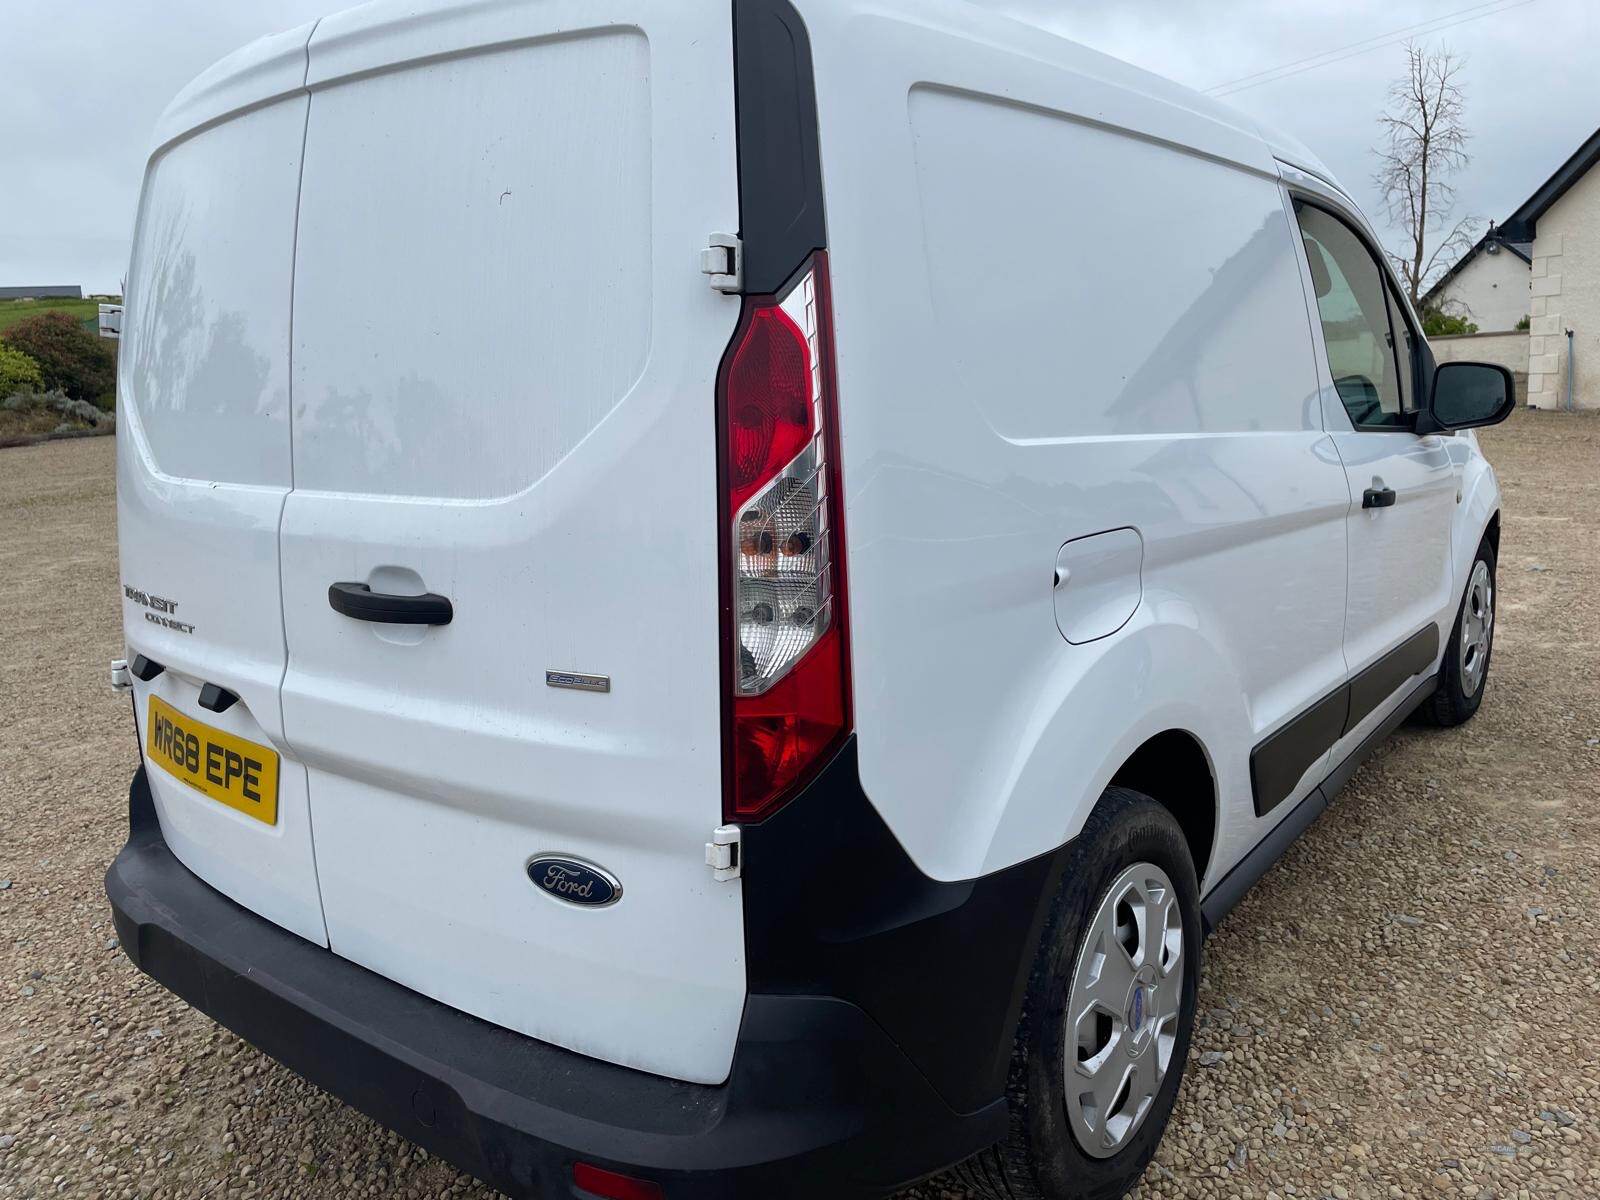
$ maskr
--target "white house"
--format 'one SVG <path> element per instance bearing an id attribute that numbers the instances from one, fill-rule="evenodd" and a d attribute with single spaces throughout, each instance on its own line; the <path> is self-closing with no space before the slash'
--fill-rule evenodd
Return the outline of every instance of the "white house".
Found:
<path id="1" fill-rule="evenodd" d="M 1497 228 L 1491 226 L 1489 232 L 1443 276 L 1437 281 L 1424 298 L 1424 305 L 1467 317 L 1484 332 L 1511 331 L 1529 316 L 1531 251 L 1529 246 L 1505 241 Z"/>
<path id="2" fill-rule="evenodd" d="M 1600 407 L 1600 171 L 1592 170 L 1600 160 L 1599 129 L 1514 212 L 1490 232 L 1428 292 L 1423 305 L 1461 306 L 1485 334 L 1514 328 L 1521 315 L 1530 317 L 1526 348 L 1527 402 L 1536 407 Z M 1474 357 L 1441 343 L 1439 357 Z M 1516 293 L 1519 276 L 1525 285 L 1520 306 L 1505 302 Z"/>

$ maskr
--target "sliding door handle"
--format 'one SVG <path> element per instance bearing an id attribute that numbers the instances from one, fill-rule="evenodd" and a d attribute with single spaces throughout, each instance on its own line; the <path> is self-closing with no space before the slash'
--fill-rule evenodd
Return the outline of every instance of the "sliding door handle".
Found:
<path id="1" fill-rule="evenodd" d="M 1394 489 L 1389 487 L 1373 488 L 1368 487 L 1363 494 L 1363 509 L 1392 507 L 1396 502 L 1396 493 Z"/>
<path id="2" fill-rule="evenodd" d="M 353 619 L 385 624 L 444 625 L 452 623 L 453 607 L 449 598 L 436 594 L 406 595 L 373 592 L 368 585 L 356 582 L 336 582 L 328 588 L 329 603 L 334 610 Z"/>

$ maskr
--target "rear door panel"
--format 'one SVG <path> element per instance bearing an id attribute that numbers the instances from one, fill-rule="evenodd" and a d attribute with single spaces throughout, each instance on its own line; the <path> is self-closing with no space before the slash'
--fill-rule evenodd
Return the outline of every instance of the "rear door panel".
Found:
<path id="1" fill-rule="evenodd" d="M 286 503 L 282 533 L 288 739 L 306 761 L 332 949 L 446 1003 L 506 1026 L 611 1061 L 705 1083 L 726 1077 L 745 993 L 739 883 L 714 883 L 702 853 L 722 806 L 713 377 L 739 310 L 697 271 L 708 233 L 738 228 L 729 6 L 621 5 L 497 3 L 416 18 L 382 4 L 324 20 L 310 44 L 311 99 L 294 289 L 295 490 Z M 451 598 L 454 621 L 439 627 L 369 625 L 332 611 L 327 587 L 336 581 Z M 599 864 L 623 884 L 620 901 L 596 910 L 561 902 L 533 887 L 524 868 L 545 853 Z M 546 686 L 547 669 L 610 676 L 607 694 Z"/>
<path id="2" fill-rule="evenodd" d="M 284 741 L 278 690 L 286 662 L 279 584 L 278 525 L 292 481 L 289 421 L 289 325 L 295 211 L 307 101 L 301 92 L 307 28 L 253 49 L 250 67 L 222 63 L 175 103 L 176 114 L 217 121 L 156 151 L 147 174 L 130 273 L 121 344 L 118 455 L 118 520 L 127 649 L 164 665 L 166 672 L 134 689 L 142 743 L 148 735 L 149 696 L 157 694 L 185 714 L 275 750 L 281 757 L 277 822 L 270 826 L 227 808 L 150 762 L 151 791 L 169 844 L 189 869 L 240 903 L 308 939 L 325 943 L 303 773 Z M 201 711 L 196 699 L 206 681 L 241 697 L 225 714 Z M 217 120 L 216 106 L 246 101 L 261 105 Z M 240 96 L 245 77 L 255 90 Z"/>

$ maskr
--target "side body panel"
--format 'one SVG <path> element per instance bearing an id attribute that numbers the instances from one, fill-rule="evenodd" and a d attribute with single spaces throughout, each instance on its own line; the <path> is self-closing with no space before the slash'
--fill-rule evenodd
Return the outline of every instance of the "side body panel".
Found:
<path id="1" fill-rule="evenodd" d="M 1147 738 L 1170 728 L 1190 731 L 1209 752 L 1223 807 L 1207 880 L 1217 878 L 1263 834 L 1249 799 L 1251 746 L 1343 680 L 1346 479 L 1322 424 L 1313 354 L 1291 234 L 1272 158 L 1253 133 L 1166 98 L 1158 80 L 1023 26 L 999 26 L 963 6 L 935 4 L 889 14 L 868 6 L 809 4 L 835 285 L 858 735 L 863 788 L 921 869 L 937 879 L 971 878 L 1054 848 L 1074 834 L 1118 765 Z M 1140 600 L 1130 620 L 1109 636 L 1072 646 L 1057 631 L 1051 571 L 1070 539 L 1127 526 L 1143 539 Z M 1306 769 L 1297 796 L 1315 786 L 1325 755 Z"/>

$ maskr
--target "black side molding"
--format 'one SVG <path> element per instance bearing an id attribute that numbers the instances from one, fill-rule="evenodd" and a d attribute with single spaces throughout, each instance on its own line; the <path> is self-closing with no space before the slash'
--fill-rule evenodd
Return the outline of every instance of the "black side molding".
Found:
<path id="1" fill-rule="evenodd" d="M 1342 737 L 1347 720 L 1350 688 L 1346 683 L 1280 728 L 1256 747 L 1251 756 L 1251 772 L 1256 816 L 1263 816 L 1285 800 L 1314 762 Z"/>
<path id="2" fill-rule="evenodd" d="M 1439 629 L 1435 624 L 1429 624 L 1354 677 L 1350 683 L 1349 713 L 1341 736 L 1347 734 L 1387 700 L 1407 680 L 1431 668 L 1439 650 Z"/>
<path id="3" fill-rule="evenodd" d="M 453 607 L 449 598 L 433 593 L 406 595 L 373 592 L 368 585 L 356 582 L 338 582 L 330 585 L 328 595 L 330 606 L 336 611 L 351 618 L 375 623 L 402 624 L 447 625 L 453 620 Z"/>
<path id="4" fill-rule="evenodd" d="M 1207 937 L 1249 890 L 1283 855 L 1294 841 L 1324 812 L 1360 766 L 1383 740 L 1392 734 L 1439 685 L 1436 672 L 1419 681 L 1386 719 L 1376 728 L 1270 831 L 1202 900 L 1202 917 Z"/>
<path id="5" fill-rule="evenodd" d="M 1263 816 L 1285 801 L 1310 765 L 1392 696 L 1408 680 L 1430 668 L 1438 653 L 1439 628 L 1431 623 L 1260 742 L 1251 753 L 1251 772 L 1256 816 Z"/>
<path id="6" fill-rule="evenodd" d="M 787 0 L 733 0 L 733 28 L 741 236 L 743 243 L 744 291 L 748 294 L 775 294 L 813 250 L 826 248 L 814 78 L 808 35 L 800 15 Z"/>

